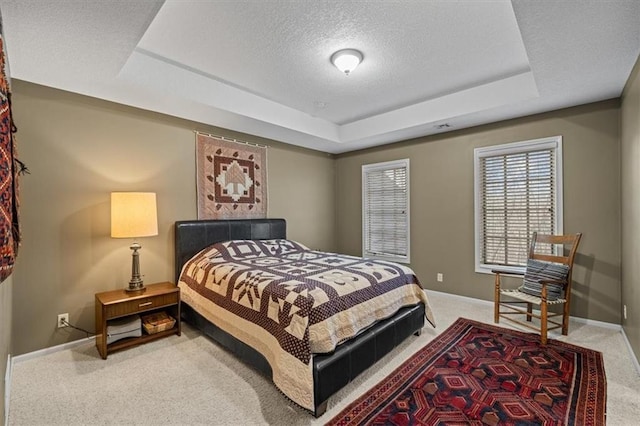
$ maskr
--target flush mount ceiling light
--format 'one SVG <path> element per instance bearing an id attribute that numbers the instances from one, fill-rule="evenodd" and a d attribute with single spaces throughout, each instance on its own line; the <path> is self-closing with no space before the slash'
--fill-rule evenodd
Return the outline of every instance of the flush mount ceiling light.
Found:
<path id="1" fill-rule="evenodd" d="M 360 51 L 353 49 L 345 49 L 335 52 L 331 57 L 331 61 L 340 71 L 344 73 L 348 76 L 359 64 L 362 61 L 363 57 L 362 53 Z"/>

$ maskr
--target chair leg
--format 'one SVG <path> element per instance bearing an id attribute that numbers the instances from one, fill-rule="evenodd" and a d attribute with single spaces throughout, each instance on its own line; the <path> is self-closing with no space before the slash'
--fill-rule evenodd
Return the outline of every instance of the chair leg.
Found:
<path id="1" fill-rule="evenodd" d="M 547 308 L 548 310 L 547 301 L 547 290 L 546 285 L 543 285 L 542 289 L 540 310 L 541 308 L 541 319 L 540 317 L 541 325 L 541 344 L 546 346 L 547 342 L 547 333 L 548 329 L 547 318 Z"/>
<path id="2" fill-rule="evenodd" d="M 500 275 L 496 273 L 495 276 L 494 300 L 494 323 L 499 323 L 499 319 L 500 299 Z"/>
<path id="3" fill-rule="evenodd" d="M 568 301 L 564 304 L 563 309 L 562 330 L 562 334 L 567 336 L 568 332 L 569 320 L 570 313 L 569 311 L 570 309 Z"/>
<path id="4" fill-rule="evenodd" d="M 532 321 L 532 303 L 527 303 L 527 321 L 530 322 Z"/>

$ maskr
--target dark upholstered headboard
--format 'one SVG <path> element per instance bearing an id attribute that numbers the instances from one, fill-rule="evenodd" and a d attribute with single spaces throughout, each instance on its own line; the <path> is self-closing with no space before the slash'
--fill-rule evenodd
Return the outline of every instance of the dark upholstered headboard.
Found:
<path id="1" fill-rule="evenodd" d="M 237 239 L 257 240 L 270 239 L 286 239 L 286 221 L 282 219 L 240 219 L 238 220 L 199 220 L 179 221 L 175 222 L 175 281 L 177 285 L 182 267 L 190 258 L 203 249 L 215 243 L 225 241 Z"/>

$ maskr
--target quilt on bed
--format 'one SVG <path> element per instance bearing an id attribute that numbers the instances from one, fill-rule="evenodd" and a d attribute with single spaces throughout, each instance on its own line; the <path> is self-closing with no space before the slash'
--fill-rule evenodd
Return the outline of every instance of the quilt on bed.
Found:
<path id="1" fill-rule="evenodd" d="M 423 302 L 425 306 L 427 320 L 435 326 L 431 308 L 417 278 L 410 268 L 394 263 L 310 250 L 302 245 L 291 240 L 235 240 L 212 245 L 199 253 L 183 266 L 179 284 L 183 300 L 210 321 L 263 354 L 272 367 L 274 383 L 293 401 L 310 410 L 314 410 L 311 354 L 330 352 L 340 343 L 351 338 L 377 321 L 392 316 L 402 307 Z"/>

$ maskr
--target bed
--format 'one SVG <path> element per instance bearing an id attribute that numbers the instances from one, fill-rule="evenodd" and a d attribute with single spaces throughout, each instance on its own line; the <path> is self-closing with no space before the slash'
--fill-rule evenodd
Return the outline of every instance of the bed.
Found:
<path id="1" fill-rule="evenodd" d="M 269 377 L 286 396 L 318 417 L 326 411 L 328 398 L 414 333 L 418 336 L 427 319 L 434 326 L 433 316 L 424 292 L 412 290 L 414 294 L 402 296 L 404 307 L 395 301 L 373 309 L 366 308 L 366 303 L 357 298 L 370 285 L 365 282 L 360 290 L 340 297 L 338 312 L 324 313 L 332 303 L 318 302 L 328 291 L 309 268 L 316 268 L 324 274 L 340 274 L 341 262 L 356 271 L 363 259 L 314 251 L 286 239 L 286 223 L 284 219 L 247 219 L 243 220 L 213 220 L 179 221 L 175 223 L 175 279 L 181 289 L 183 319 Z M 368 260 L 366 264 L 377 267 L 371 274 L 395 276 L 408 268 L 399 265 Z M 369 324 L 355 319 L 344 305 L 350 305 L 352 310 L 376 311 L 379 318 Z M 234 305 L 222 310 L 216 303 L 223 305 L 221 294 L 235 294 Z M 299 276 L 301 286 L 289 285 L 290 271 Z M 414 288 L 420 285 L 410 269 L 412 281 L 404 286 Z M 362 322 L 360 329 L 348 330 L 350 322 Z M 261 310 L 268 319 L 258 321 L 254 318 Z M 267 298 L 263 296 L 265 285 L 272 291 Z M 265 321 L 276 327 L 265 332 Z M 390 300 L 386 294 L 378 296 L 382 300 Z M 311 296 L 312 303 L 306 301 L 307 291 Z M 287 276 L 278 274 L 286 268 Z M 339 322 L 332 323 L 334 317 L 341 318 Z M 369 272 L 355 276 L 371 276 Z M 338 286 L 338 293 L 347 286 Z M 321 334 L 326 340 L 317 339 Z"/>

